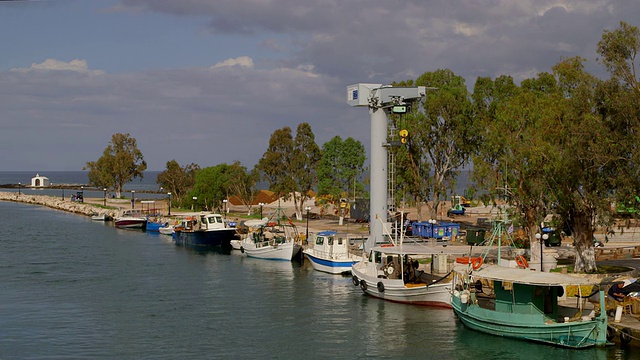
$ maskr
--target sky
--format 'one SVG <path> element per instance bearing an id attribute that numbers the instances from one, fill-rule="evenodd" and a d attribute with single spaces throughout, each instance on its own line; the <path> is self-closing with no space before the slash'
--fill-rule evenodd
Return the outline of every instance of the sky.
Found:
<path id="1" fill-rule="evenodd" d="M 368 150 L 370 141 L 370 116 L 367 109 L 347 106 L 347 85 L 358 83 L 385 84 L 415 78 L 426 72 L 447 69 L 464 78 L 470 91 L 478 77 L 512 76 L 518 82 L 550 69 L 564 57 L 580 56 L 586 59 L 586 70 L 604 79 L 608 75 L 597 61 L 596 46 L 604 31 L 617 29 L 621 20 L 640 27 L 640 2 L 636 0 L 476 0 L 408 0 L 404 1 L 356 0 L 54 0 L 46 1 L 0 1 L 0 171 L 77 171 L 100 157 L 115 133 L 125 133 L 136 139 L 150 170 L 163 171 L 168 161 L 175 160 L 182 166 L 193 163 L 203 167 L 238 161 L 251 169 L 267 149 L 271 133 L 288 125 L 294 132 L 302 121 L 310 124 L 319 146 L 336 136 L 360 140 Z"/>

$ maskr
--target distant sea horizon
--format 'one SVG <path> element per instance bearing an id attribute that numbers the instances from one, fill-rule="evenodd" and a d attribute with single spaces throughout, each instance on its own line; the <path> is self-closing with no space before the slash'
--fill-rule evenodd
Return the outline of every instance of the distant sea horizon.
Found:
<path id="1" fill-rule="evenodd" d="M 44 176 L 48 178 L 51 184 L 68 185 L 88 186 L 88 171 L 45 171 L 41 172 L 31 171 L 0 171 L 0 185 L 9 185 L 22 184 L 28 187 L 31 183 L 31 179 L 37 175 Z M 162 171 L 145 171 L 142 178 L 137 178 L 125 185 L 123 190 L 130 191 L 132 190 L 137 191 L 152 191 L 159 190 L 160 186 L 156 183 L 157 175 Z"/>
<path id="2" fill-rule="evenodd" d="M 31 185 L 31 179 L 37 175 L 44 176 L 48 178 L 51 184 L 66 185 L 88 186 L 88 171 L 45 171 L 41 172 L 31 171 L 0 171 L 0 187 L 3 185 L 15 185 L 20 183 L 26 186 Z M 157 175 L 163 171 L 144 171 L 142 179 L 138 178 L 124 185 L 123 191 L 160 191 L 160 185 L 156 183 Z M 462 170 L 461 169 L 456 188 L 457 195 L 467 196 L 467 191 L 471 185 L 470 178 L 470 170 Z M 268 183 L 264 182 L 259 182 L 258 189 L 269 189 Z M 369 192 L 369 186 L 365 184 L 365 189 Z"/>

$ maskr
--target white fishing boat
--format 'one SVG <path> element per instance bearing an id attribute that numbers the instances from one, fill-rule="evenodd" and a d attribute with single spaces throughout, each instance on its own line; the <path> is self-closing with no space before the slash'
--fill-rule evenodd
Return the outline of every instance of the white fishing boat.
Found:
<path id="1" fill-rule="evenodd" d="M 353 249 L 350 248 L 350 241 L 347 234 L 341 234 L 335 231 L 323 231 L 316 234 L 311 239 L 311 246 L 303 251 L 315 270 L 332 274 L 336 274 L 349 273 L 353 265 L 358 262 L 362 261 L 362 256 L 355 253 L 357 252 L 362 253 L 355 244 Z"/>
<path id="2" fill-rule="evenodd" d="M 382 299 L 395 302 L 420 305 L 451 308 L 451 298 L 452 278 L 450 270 L 449 255 L 459 254 L 464 251 L 442 245 L 425 245 L 421 243 L 407 244 L 400 243 L 399 245 L 386 244 L 373 247 L 369 253 L 369 257 L 353 265 L 351 271 L 353 284 L 360 287 L 365 294 Z M 427 262 L 428 258 L 432 261 L 429 269 Z"/>
<path id="3" fill-rule="evenodd" d="M 300 251 L 301 247 L 297 227 L 290 222 L 259 220 L 252 220 L 245 223 L 251 229 L 246 235 L 240 244 L 240 250 L 250 257 L 271 260 L 292 261 Z"/>

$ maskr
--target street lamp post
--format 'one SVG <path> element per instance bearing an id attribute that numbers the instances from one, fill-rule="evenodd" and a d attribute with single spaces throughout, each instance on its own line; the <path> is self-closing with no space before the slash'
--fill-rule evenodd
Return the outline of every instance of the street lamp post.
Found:
<path id="1" fill-rule="evenodd" d="M 131 192 L 132 197 L 131 198 L 131 204 L 133 210 L 135 207 L 135 192 L 133 189 Z"/>
<path id="2" fill-rule="evenodd" d="M 65 200 L 64 189 L 63 187 L 62 192 L 62 201 L 64 201 Z"/>
<path id="3" fill-rule="evenodd" d="M 535 236 L 540 242 L 540 271 L 543 272 L 543 253 L 544 243 L 549 237 L 549 235 L 545 233 L 545 234 L 536 233 Z"/>
<path id="4" fill-rule="evenodd" d="M 308 244 L 309 230 L 309 214 L 311 209 L 308 205 L 306 208 L 305 206 L 306 214 L 306 230 L 305 243 Z"/>
<path id="5" fill-rule="evenodd" d="M 192 211 L 196 211 L 193 209 L 195 209 L 195 205 L 197 201 L 198 198 L 194 196 L 195 197 L 192 197 L 193 202 L 192 207 Z"/>
<path id="6" fill-rule="evenodd" d="M 263 207 L 265 204 L 261 202 L 258 204 L 260 208 L 260 219 L 264 218 L 263 217 Z"/>
<path id="7" fill-rule="evenodd" d="M 84 188 L 85 187 L 81 186 L 81 202 L 84 203 Z"/>
<path id="8" fill-rule="evenodd" d="M 223 199 L 224 208 L 225 218 L 227 213 L 228 212 L 227 207 L 228 200 L 227 199 Z"/>
<path id="9" fill-rule="evenodd" d="M 168 216 L 171 216 L 171 199 L 172 193 L 170 192 L 166 193 L 168 194 Z"/>
<path id="10" fill-rule="evenodd" d="M 18 190 L 19 188 L 19 195 L 21 195 L 21 182 L 19 182 L 19 183 L 18 186 L 19 184 Z"/>
<path id="11" fill-rule="evenodd" d="M 106 199 L 107 201 L 106 193 L 107 189 L 105 188 L 103 188 L 104 194 L 104 200 L 103 198 L 104 202 L 104 206 L 106 207 Z"/>

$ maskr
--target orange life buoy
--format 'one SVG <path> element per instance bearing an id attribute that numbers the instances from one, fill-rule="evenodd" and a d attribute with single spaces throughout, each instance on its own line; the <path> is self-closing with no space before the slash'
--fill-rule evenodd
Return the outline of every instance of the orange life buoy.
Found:
<path id="1" fill-rule="evenodd" d="M 517 266 L 524 269 L 529 267 L 528 263 L 524 256 L 520 255 L 516 255 L 515 259 Z"/>
<path id="2" fill-rule="evenodd" d="M 273 221 L 269 222 L 267 224 L 268 227 L 273 227 L 277 225 L 277 223 Z"/>
<path id="3" fill-rule="evenodd" d="M 457 258 L 456 259 L 456 263 L 463 264 L 471 264 L 474 271 L 478 269 L 482 266 L 483 262 L 483 261 L 482 257 L 459 257 Z"/>
<path id="4" fill-rule="evenodd" d="M 471 263 L 473 270 L 477 270 L 482 266 L 483 262 L 483 261 L 482 257 L 471 258 Z"/>
<path id="5" fill-rule="evenodd" d="M 393 247 L 395 245 L 391 244 L 385 244 L 381 245 L 381 247 L 385 248 L 389 247 Z"/>

